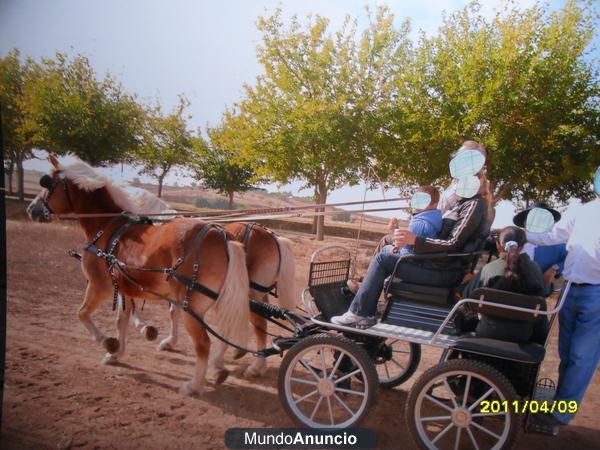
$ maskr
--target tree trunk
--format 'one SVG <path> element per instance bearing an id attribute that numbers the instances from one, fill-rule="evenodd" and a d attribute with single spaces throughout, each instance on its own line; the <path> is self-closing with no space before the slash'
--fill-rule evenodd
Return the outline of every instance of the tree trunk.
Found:
<path id="1" fill-rule="evenodd" d="M 22 152 L 20 152 L 17 161 L 18 184 L 18 193 L 19 199 L 20 201 L 24 201 L 24 177 L 23 160 L 24 156 Z"/>
<path id="2" fill-rule="evenodd" d="M 165 175 L 166 174 L 163 174 L 158 177 L 158 195 L 157 193 L 158 198 L 162 198 L 163 183 Z"/>
<path id="3" fill-rule="evenodd" d="M 228 193 L 228 209 L 231 210 L 233 209 L 233 206 L 234 192 L 232 191 Z"/>
<path id="4" fill-rule="evenodd" d="M 13 183 L 14 165 L 14 161 L 11 159 L 9 162 L 8 171 L 7 169 L 8 181 L 8 190 L 9 194 L 13 194 Z"/>
<path id="5" fill-rule="evenodd" d="M 324 221 L 325 217 L 322 213 L 322 215 L 317 216 L 316 231 L 316 241 L 323 241 L 324 237 Z M 327 199 L 327 188 L 323 182 L 319 187 L 319 193 L 317 202 L 321 204 L 326 203 Z M 324 212 L 326 208 L 322 207 L 323 208 L 319 208 L 319 212 Z"/>
<path id="6" fill-rule="evenodd" d="M 313 218 L 312 228 L 311 232 L 315 235 L 317 231 L 318 215 L 315 215 Z M 319 202 L 318 188 L 315 185 L 314 192 L 314 198 L 316 203 L 318 204 Z M 315 213 L 319 212 L 318 208 L 315 208 Z"/>

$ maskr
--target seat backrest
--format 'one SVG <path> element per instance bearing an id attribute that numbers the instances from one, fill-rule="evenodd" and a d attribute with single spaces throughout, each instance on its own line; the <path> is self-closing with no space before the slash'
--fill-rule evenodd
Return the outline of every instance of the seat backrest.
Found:
<path id="1" fill-rule="evenodd" d="M 520 307 L 535 310 L 543 310 L 545 307 L 545 301 L 544 297 L 526 295 L 513 292 L 489 288 L 478 288 L 468 297 L 472 299 L 512 306 Z M 499 307 L 487 305 L 480 305 L 471 303 L 470 306 L 475 312 L 491 316 L 522 321 L 533 321 L 540 317 L 529 313 L 507 309 Z"/>

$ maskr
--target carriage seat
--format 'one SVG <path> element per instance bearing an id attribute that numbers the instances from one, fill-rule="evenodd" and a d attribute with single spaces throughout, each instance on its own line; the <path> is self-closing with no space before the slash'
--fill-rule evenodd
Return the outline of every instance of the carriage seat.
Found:
<path id="1" fill-rule="evenodd" d="M 518 343 L 505 341 L 494 339 L 477 337 L 474 333 L 470 333 L 461 337 L 452 345 L 452 349 L 467 352 L 527 363 L 541 363 L 545 356 L 545 347 L 539 344 L 530 342 L 524 343 Z"/>
<path id="2" fill-rule="evenodd" d="M 531 342 L 511 342 L 503 340 L 476 336 L 475 332 L 461 337 L 452 348 L 458 350 L 528 363 L 540 363 L 544 359 L 545 349 L 542 344 Z M 471 293 L 470 298 L 501 305 L 516 306 L 538 311 L 545 309 L 545 301 L 542 297 L 526 295 L 502 290 L 487 288 L 480 288 Z M 470 303 L 469 308 L 477 313 L 523 323 L 523 326 L 529 326 L 541 317 L 527 312 L 511 310 L 498 306 Z"/>

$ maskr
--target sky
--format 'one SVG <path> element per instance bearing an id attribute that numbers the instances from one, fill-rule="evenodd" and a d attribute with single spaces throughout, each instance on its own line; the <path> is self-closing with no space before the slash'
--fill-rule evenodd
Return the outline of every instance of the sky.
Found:
<path id="1" fill-rule="evenodd" d="M 54 0 L 50 1 L 18 0 L 0 0 L 0 57 L 15 47 L 24 55 L 37 59 L 43 56 L 52 57 L 57 51 L 87 56 L 99 75 L 109 72 L 119 80 L 127 91 L 148 102 L 158 98 L 165 112 L 175 107 L 179 94 L 184 94 L 191 102 L 189 128 L 196 129 L 217 124 L 224 110 L 242 98 L 244 83 L 252 84 L 261 69 L 256 57 L 256 49 L 261 37 L 256 27 L 256 17 L 271 14 L 279 5 L 286 21 L 295 14 L 302 19 L 312 13 L 330 19 L 332 31 L 339 27 L 347 14 L 357 19 L 360 30 L 367 24 L 366 4 L 373 10 L 377 4 L 388 4 L 398 25 L 406 18 L 411 18 L 413 37 L 421 30 L 433 35 L 441 23 L 443 11 L 451 12 L 466 6 L 466 0 L 397 0 L 386 2 L 359 0 L 291 0 L 285 1 L 261 0 L 169 0 Z M 364 185 L 338 189 L 329 195 L 329 202 L 340 202 L 362 198 L 365 190 Z M 503 201 L 498 208 L 495 226 L 505 226 L 512 221 L 513 206 Z M 269 185 L 268 190 L 285 190 L 300 195 L 312 195 L 312 190 L 300 190 L 301 182 L 283 186 Z M 506 2 L 494 0 L 481 2 L 483 14 L 489 17 Z M 121 182 L 137 176 L 135 169 L 127 167 L 124 171 L 113 169 L 110 174 Z M 46 171 L 49 167 L 45 161 L 27 161 L 25 167 Z M 167 183 L 186 183 L 186 178 L 174 174 L 167 178 Z M 381 190 L 367 191 L 367 199 L 381 198 Z M 523 7 L 532 6 L 534 0 L 521 0 L 513 2 Z M 551 1 L 551 9 L 558 9 L 565 1 Z M 395 197 L 399 193 L 394 188 L 386 193 L 386 197 Z"/>

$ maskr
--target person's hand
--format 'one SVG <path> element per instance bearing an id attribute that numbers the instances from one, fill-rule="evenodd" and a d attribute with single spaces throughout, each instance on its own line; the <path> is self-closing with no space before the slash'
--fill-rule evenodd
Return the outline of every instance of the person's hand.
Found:
<path id="1" fill-rule="evenodd" d="M 553 267 L 549 267 L 544 274 L 544 282 L 545 286 L 549 286 L 554 278 L 557 272 L 557 270 Z"/>
<path id="2" fill-rule="evenodd" d="M 396 230 L 398 227 L 398 220 L 396 217 L 392 217 L 388 225 L 389 230 L 392 231 Z"/>
<path id="3" fill-rule="evenodd" d="M 415 245 L 415 235 L 407 229 L 398 229 L 394 231 L 393 238 L 395 248 L 399 248 L 404 247 L 408 245 Z"/>

